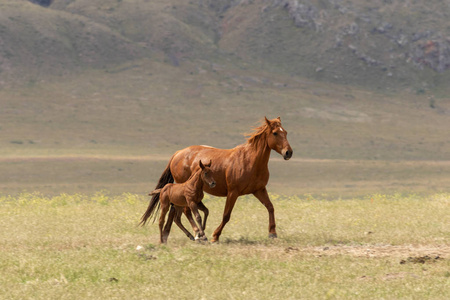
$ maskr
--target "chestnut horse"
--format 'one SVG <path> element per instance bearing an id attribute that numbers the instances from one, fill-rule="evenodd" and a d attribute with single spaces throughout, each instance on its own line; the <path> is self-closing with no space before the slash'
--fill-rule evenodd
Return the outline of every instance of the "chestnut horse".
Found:
<path id="1" fill-rule="evenodd" d="M 171 158 L 156 187 L 160 188 L 167 184 L 175 181 L 179 183 L 186 182 L 197 167 L 199 159 L 205 161 L 211 160 L 215 162 L 211 169 L 217 185 L 213 190 L 205 184 L 204 191 L 215 196 L 227 197 L 221 223 L 213 233 L 212 242 L 218 241 L 224 227 L 229 220 L 237 198 L 242 195 L 253 194 L 267 209 L 269 216 L 269 238 L 277 238 L 274 210 L 266 189 L 269 178 L 268 162 L 270 157 L 271 150 L 274 150 L 288 160 L 292 157 L 293 151 L 287 139 L 287 132 L 282 126 L 280 117 L 272 120 L 265 119 L 262 125 L 256 128 L 244 144 L 239 145 L 232 149 L 219 149 L 207 146 L 191 146 L 176 152 Z M 159 195 L 154 195 L 150 201 L 148 208 L 142 217 L 140 224 L 144 225 L 154 213 L 158 203 Z M 186 215 L 193 226 L 191 211 L 185 210 Z"/>
<path id="2" fill-rule="evenodd" d="M 213 188 L 217 185 L 210 170 L 211 162 L 204 166 L 200 159 L 199 164 L 199 169 L 193 173 L 187 181 L 183 183 L 177 184 L 168 183 L 162 188 L 153 191 L 149 194 L 153 196 L 159 194 L 160 198 L 161 213 L 159 221 L 160 239 L 160 243 L 166 243 L 170 232 L 170 228 L 172 224 L 173 218 L 169 218 L 164 227 L 165 217 L 170 208 L 171 203 L 175 206 L 176 213 L 176 217 L 175 221 L 182 231 L 191 237 L 190 233 L 181 223 L 180 217 L 184 207 L 189 207 L 195 215 L 199 228 L 199 235 L 194 239 L 207 240 L 207 239 L 204 233 L 204 228 L 206 225 L 206 217 L 202 225 L 202 220 L 198 210 L 197 204 L 200 203 L 204 196 L 203 189 L 204 184 L 208 185 L 210 189 Z"/>

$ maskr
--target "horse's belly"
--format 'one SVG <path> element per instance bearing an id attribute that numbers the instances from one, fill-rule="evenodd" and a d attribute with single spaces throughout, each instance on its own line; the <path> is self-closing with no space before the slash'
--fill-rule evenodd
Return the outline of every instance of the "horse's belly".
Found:
<path id="1" fill-rule="evenodd" d="M 203 189 L 205 192 L 214 196 L 223 197 L 227 196 L 227 189 L 221 188 L 219 186 L 213 187 L 215 188 L 210 188 L 205 185 L 204 184 L 204 189 Z"/>
<path id="2" fill-rule="evenodd" d="M 216 182 L 216 187 L 211 188 L 205 184 L 203 190 L 207 193 L 216 196 L 227 196 L 227 184 L 225 175 L 224 154 L 227 150 L 218 149 L 210 147 L 198 146 L 192 146 L 177 152 L 173 158 L 170 167 L 172 175 L 176 183 L 182 183 L 188 180 L 191 175 L 199 166 L 199 160 L 206 164 L 211 161 L 211 169 L 213 172 L 213 177 Z"/>

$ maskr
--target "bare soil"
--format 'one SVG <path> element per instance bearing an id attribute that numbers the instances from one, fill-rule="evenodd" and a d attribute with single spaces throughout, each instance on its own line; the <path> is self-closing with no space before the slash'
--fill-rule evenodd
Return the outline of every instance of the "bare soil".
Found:
<path id="1" fill-rule="evenodd" d="M 337 245 L 337 246 L 295 248 L 293 249 L 286 248 L 286 251 L 298 251 L 302 253 L 318 256 L 347 255 L 358 257 L 396 257 L 405 259 L 422 257 L 424 262 L 430 262 L 434 260 L 444 259 L 450 257 L 450 245 L 444 245 L 435 246 L 425 245 L 401 245 L 397 246 L 391 245 L 382 245 L 360 246 Z M 411 262 L 415 262 L 414 259 L 409 259 Z M 416 261 L 416 262 L 420 262 L 420 258 Z M 430 259 L 424 258 L 429 257 Z"/>

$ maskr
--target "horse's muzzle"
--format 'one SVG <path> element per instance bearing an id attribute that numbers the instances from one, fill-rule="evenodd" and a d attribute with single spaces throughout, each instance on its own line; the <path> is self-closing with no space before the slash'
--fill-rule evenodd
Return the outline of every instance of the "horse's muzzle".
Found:
<path id="1" fill-rule="evenodd" d="M 288 149 L 290 150 L 283 151 L 283 156 L 284 160 L 288 160 L 292 157 L 293 153 L 292 149 Z"/>
<path id="2" fill-rule="evenodd" d="M 213 182 L 209 184 L 210 189 L 211 188 L 214 188 L 216 186 L 216 182 Z"/>

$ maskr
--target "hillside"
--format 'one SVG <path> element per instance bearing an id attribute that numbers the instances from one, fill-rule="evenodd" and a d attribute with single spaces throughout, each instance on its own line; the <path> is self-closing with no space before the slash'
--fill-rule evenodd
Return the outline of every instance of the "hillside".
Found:
<path id="1" fill-rule="evenodd" d="M 343 84 L 358 85 L 383 90 L 387 88 L 407 88 L 426 89 L 444 84 L 442 77 L 448 78 L 447 70 L 450 66 L 450 41 L 448 33 L 450 8 L 447 3 L 440 1 L 396 1 L 284 0 L 277 1 L 241 1 L 248 3 L 234 6 L 225 14 L 222 22 L 224 30 L 219 46 L 231 52 L 236 52 L 239 56 L 255 60 L 264 67 L 310 78 Z"/>
<path id="2" fill-rule="evenodd" d="M 329 190 L 355 193 L 380 189 L 416 191 L 449 189 L 448 177 L 450 110 L 445 51 L 439 51 L 439 64 L 394 53 L 421 53 L 415 45 L 433 40 L 440 35 L 444 40 L 446 7 L 436 2 L 375 2 L 337 1 L 185 1 L 55 0 L 47 7 L 25 0 L 0 2 L 0 187 L 1 191 L 18 192 L 26 186 L 31 190 L 48 190 L 52 192 L 109 189 L 112 184 L 115 191 L 146 190 L 149 182 L 155 182 L 172 152 L 192 144 L 205 144 L 228 149 L 246 141 L 242 133 L 249 132 L 264 116 L 274 118 L 280 115 L 294 151 L 294 159 L 286 163 L 273 160 L 271 185 L 278 191 L 308 192 Z M 435 16 L 421 13 L 422 23 L 416 24 L 405 10 L 440 10 Z M 411 34 L 418 31 L 422 28 L 435 28 L 425 37 L 412 41 Z M 401 46 L 391 41 L 398 29 L 409 41 Z M 371 27 L 379 21 L 391 24 L 385 28 Z M 435 52 L 426 50 L 432 59 Z M 342 35 L 344 29 L 352 33 Z"/>
<path id="3" fill-rule="evenodd" d="M 450 103 L 445 96 L 446 88 L 412 88 L 415 79 L 408 80 L 409 89 L 400 89 L 394 93 L 366 91 L 367 85 L 374 87 L 383 83 L 377 76 L 383 72 L 377 64 L 366 64 L 330 37 L 348 20 L 362 22 L 361 15 L 366 14 L 365 24 L 375 24 L 374 15 L 395 19 L 402 7 L 424 10 L 441 7 L 438 1 L 426 6 L 418 2 L 393 3 L 386 1 L 363 5 L 356 1 L 190 1 L 174 0 L 168 1 L 59 0 L 46 7 L 25 1 L 2 1 L 0 19 L 0 45 L 2 120 L 4 152 L 11 147 L 17 151 L 27 145 L 40 149 L 93 149 L 133 148 L 135 153 L 144 153 L 148 147 L 157 152 L 173 151 L 180 146 L 196 143 L 214 144 L 220 147 L 232 147 L 244 140 L 240 133 L 246 132 L 263 116 L 282 116 L 287 128 L 292 130 L 292 143 L 304 156 L 319 158 L 404 159 L 448 159 L 449 142 L 446 136 Z M 375 51 L 375 41 L 385 45 L 390 34 L 368 31 L 371 25 L 358 25 L 353 34 L 340 40 L 358 48 L 376 36 L 368 46 Z M 440 73 L 425 65 L 422 70 L 399 59 L 391 61 L 400 65 L 394 69 L 410 77 L 431 74 L 445 78 L 446 72 Z M 326 76 L 328 68 L 366 80 L 360 84 L 346 85 L 329 82 L 335 80 Z M 336 56 L 331 65 L 316 70 L 322 60 L 329 61 L 326 55 Z M 392 33 L 403 24 L 399 21 L 385 30 Z M 440 16 L 446 13 L 442 7 L 433 24 L 437 26 Z M 388 81 L 392 86 L 398 77 L 392 75 Z M 180 136 L 176 130 L 194 130 Z M 306 38 L 310 39 L 311 47 L 302 46 Z M 306 59 L 292 59 L 296 54 Z M 412 19 L 408 14 L 402 22 Z M 414 32 L 412 23 L 408 32 Z M 346 65 L 357 71 L 350 72 Z"/>
<path id="4" fill-rule="evenodd" d="M 244 142 L 243 133 L 249 132 L 265 114 L 268 118 L 281 117 L 297 156 L 314 158 L 444 160 L 449 158 L 450 142 L 448 136 L 450 105 L 442 99 L 436 99 L 432 109 L 428 96 L 404 93 L 395 95 L 369 92 L 360 89 L 277 75 L 269 72 L 244 70 L 197 60 L 178 67 L 150 60 L 143 60 L 101 70 L 84 71 L 81 75 L 66 76 L 65 81 L 44 81 L 26 88 L 0 91 L 2 106 L 0 118 L 2 153 L 74 153 L 78 152 L 144 154 L 152 153 L 169 155 L 179 148 L 193 144 L 206 144 L 228 148 Z"/>
<path id="5" fill-rule="evenodd" d="M 374 89 L 409 89 L 415 92 L 423 92 L 437 87 L 446 88 L 449 76 L 447 70 L 450 66 L 450 42 L 448 34 L 450 7 L 443 1 L 411 1 L 301 0 L 208 0 L 185 1 L 179 0 L 162 1 L 72 0 L 42 1 L 42 7 L 26 0 L 2 1 L 0 20 L 0 67 L 3 84 L 25 79 L 33 81 L 45 74 L 62 75 L 88 67 L 100 68 L 137 59 L 154 58 L 155 54 L 164 54 L 167 63 L 177 66 L 188 60 L 201 58 L 213 61 L 222 60 L 246 68 L 259 68 L 269 71 L 333 83 L 356 85 Z"/>

